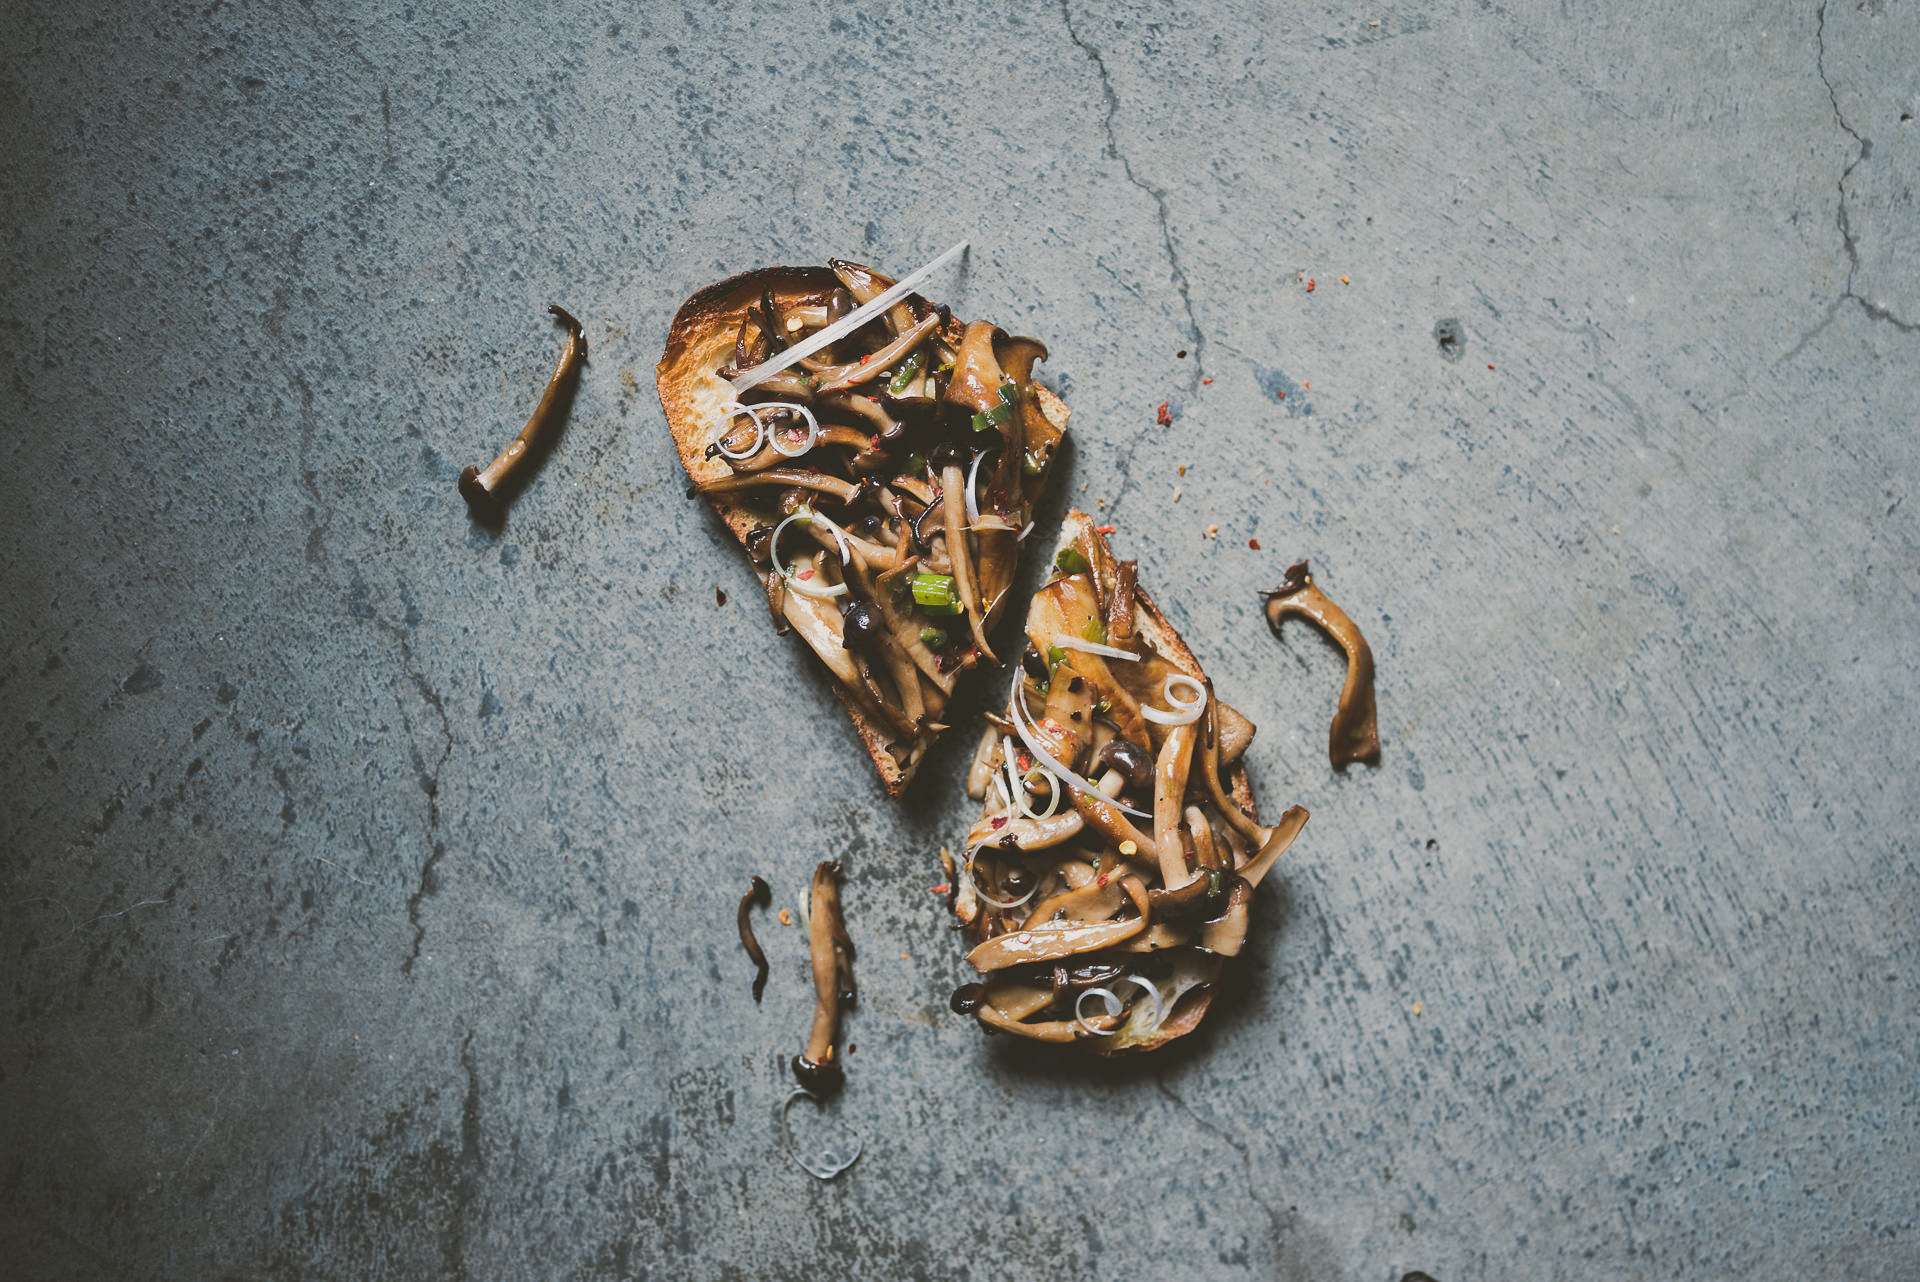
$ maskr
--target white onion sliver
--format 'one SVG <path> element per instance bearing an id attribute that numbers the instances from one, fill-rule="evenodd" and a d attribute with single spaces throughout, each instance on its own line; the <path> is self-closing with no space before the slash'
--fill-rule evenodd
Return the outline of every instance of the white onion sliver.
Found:
<path id="1" fill-rule="evenodd" d="M 903 278 L 876 298 L 856 309 L 841 320 L 818 331 L 769 360 L 742 373 L 732 384 L 736 394 L 741 394 L 858 329 L 868 321 L 912 293 L 921 282 L 965 250 L 969 243 L 963 240 L 926 265 Z"/>
<path id="2" fill-rule="evenodd" d="M 788 586 L 802 594 L 820 599 L 835 598 L 846 594 L 848 589 L 845 583 L 823 587 L 800 578 L 793 568 L 785 565 L 780 558 L 778 549 L 780 535 L 788 525 L 798 521 L 821 520 L 833 532 L 842 552 L 843 565 L 850 557 L 850 550 L 839 527 L 828 518 L 812 512 L 797 512 L 782 520 L 775 528 L 768 545 L 770 563 L 779 568 Z"/>
<path id="3" fill-rule="evenodd" d="M 740 461 L 751 457 L 759 452 L 767 438 L 767 428 L 754 407 L 747 406 L 736 401 L 721 405 L 721 411 L 728 416 L 721 426 L 721 436 L 716 442 L 719 453 L 730 460 Z M 745 450 L 736 452 L 728 449 L 724 443 L 724 438 L 731 419 L 742 413 L 751 419 L 755 427 L 754 436 Z"/>
<path id="4" fill-rule="evenodd" d="M 1016 671 L 1009 706 L 1010 718 L 1018 735 L 1032 754 L 1061 780 L 1072 783 L 1084 792 L 1106 798 L 1107 794 L 1099 790 L 1095 784 L 1070 769 L 1039 745 L 1033 732 L 1028 726 L 1023 707 L 1023 692 L 1021 686 L 1024 676 L 1024 672 Z M 1151 819 L 1152 815 L 1125 805 L 1116 799 L 1107 798 L 1111 804 L 1126 813 L 1139 817 Z"/>
<path id="5" fill-rule="evenodd" d="M 1052 646 L 1065 650 L 1076 650 L 1106 657 L 1132 661 L 1138 661 L 1140 656 L 1130 651 L 1117 647 L 1073 637 L 1067 634 L 1056 634 L 1052 640 Z"/>
<path id="6" fill-rule="evenodd" d="M 1177 672 L 1167 677 L 1163 685 L 1163 698 L 1175 710 L 1171 712 L 1145 705 L 1141 709 L 1143 717 L 1157 724 L 1169 726 L 1187 725 L 1197 721 L 1204 712 L 1207 705 L 1206 689 L 1199 680 L 1184 673 Z M 1176 683 L 1183 683 L 1194 692 L 1194 697 L 1183 700 L 1175 691 Z"/>
<path id="7" fill-rule="evenodd" d="M 1156 984 L 1150 981 L 1128 973 L 1111 982 L 1130 982 L 1141 988 L 1152 999 L 1154 1011 L 1149 1032 L 1156 1031 L 1164 1020 L 1164 1010 L 1162 1000 Z"/>
<path id="8" fill-rule="evenodd" d="M 965 506 L 970 523 L 977 524 L 980 517 L 975 491 L 978 472 L 982 462 L 993 451 L 983 450 L 975 456 L 968 473 L 965 494 Z"/>
<path id="9" fill-rule="evenodd" d="M 1074 1005 L 1075 1022 L 1084 1031 L 1092 1036 L 1100 1037 L 1112 1035 L 1093 1028 L 1086 1020 L 1082 1008 L 1086 999 L 1091 996 L 1098 995 L 1102 997 L 1106 1015 L 1111 1017 L 1120 1015 L 1125 1005 L 1118 995 L 1107 988 L 1099 987 L 1089 987 L 1081 992 Z"/>
<path id="10" fill-rule="evenodd" d="M 818 443 L 821 430 L 818 420 L 809 408 L 798 403 L 782 402 L 768 402 L 753 406 L 757 410 L 784 410 L 798 413 L 806 420 L 808 427 L 807 439 L 798 449 L 790 450 L 783 447 L 776 429 L 769 427 L 763 428 L 767 444 L 784 457 L 793 458 L 806 454 Z"/>
<path id="11" fill-rule="evenodd" d="M 1024 895 L 1012 900 L 1004 900 L 996 899 L 986 893 L 973 873 L 973 861 L 970 857 L 965 862 L 961 870 L 970 884 L 976 897 L 982 901 L 1001 909 L 1010 909 L 1020 907 L 1030 900 L 1038 888 L 1038 882 Z"/>
<path id="12" fill-rule="evenodd" d="M 1017 541 L 1024 541 L 1034 528 L 1035 522 L 1031 521 L 1020 531 L 1017 537 Z"/>

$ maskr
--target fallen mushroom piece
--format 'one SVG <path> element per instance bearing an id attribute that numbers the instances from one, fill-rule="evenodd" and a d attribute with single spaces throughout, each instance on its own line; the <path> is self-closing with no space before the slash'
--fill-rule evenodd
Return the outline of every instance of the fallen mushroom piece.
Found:
<path id="1" fill-rule="evenodd" d="M 1280 638 L 1282 621 L 1289 614 L 1308 619 L 1346 651 L 1348 670 L 1329 731 L 1329 754 L 1332 765 L 1339 770 L 1356 761 L 1377 761 L 1380 751 L 1374 683 L 1374 665 L 1370 647 L 1351 618 L 1313 583 L 1306 560 L 1289 567 L 1281 587 L 1264 594 L 1266 618 L 1275 637 Z"/>
<path id="2" fill-rule="evenodd" d="M 760 1002 L 769 976 L 769 964 L 752 928 L 749 913 L 750 908 L 757 903 L 763 909 L 771 903 L 769 884 L 757 875 L 750 878 L 750 888 L 743 894 L 737 907 L 737 926 L 742 946 L 757 969 L 752 988 L 752 995 L 756 1003 Z"/>
<path id="3" fill-rule="evenodd" d="M 539 403 L 523 429 L 498 457 L 483 470 L 470 465 L 459 476 L 459 491 L 470 505 L 483 505 L 492 500 L 565 404 L 568 384 L 574 379 L 587 354 L 587 344 L 580 321 L 558 305 L 550 305 L 548 310 L 569 329 L 568 340 Z"/>
<path id="4" fill-rule="evenodd" d="M 855 950 L 846 933 L 837 888 L 842 866 L 834 861 L 822 861 L 816 868 L 810 892 L 809 950 L 816 995 L 816 1004 L 807 1048 L 791 1062 L 796 1079 L 806 1089 L 820 1095 L 832 1094 L 843 1084 L 844 1076 L 835 1048 L 842 1005 L 855 999 L 852 965 Z"/>

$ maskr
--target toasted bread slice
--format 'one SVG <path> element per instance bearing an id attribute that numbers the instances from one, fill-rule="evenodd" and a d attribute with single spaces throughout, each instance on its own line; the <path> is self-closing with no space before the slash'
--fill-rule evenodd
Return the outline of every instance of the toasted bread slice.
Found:
<path id="1" fill-rule="evenodd" d="M 897 798 L 934 741 L 956 677 L 979 662 L 1013 576 L 1020 534 L 1068 420 L 1067 406 L 1030 376 L 1045 347 L 981 323 L 965 324 L 913 294 L 811 359 L 742 394 L 731 381 L 894 283 L 858 264 L 836 262 L 827 267 L 772 267 L 744 273 L 698 291 L 676 313 L 657 372 L 658 393 L 677 449 L 696 491 L 704 492 L 756 564 L 780 631 L 792 625 L 834 677 L 834 689 L 889 792 Z M 966 460 L 964 485 L 978 510 L 947 524 L 946 470 L 927 466 L 943 445 Z M 816 516 L 786 527 L 782 562 L 798 548 L 813 554 L 814 566 L 771 565 L 768 546 L 802 493 Z M 922 602 L 921 579 L 943 577 L 963 612 L 937 616 L 945 601 Z M 851 649 L 841 607 L 852 599 L 867 604 Z M 803 435 L 800 413 L 758 409 L 767 404 L 805 405 L 820 431 Z M 948 530 L 959 530 L 963 554 L 956 559 Z"/>
<path id="2" fill-rule="evenodd" d="M 1215 698 L 1197 659 L 1136 580 L 1132 563 L 1118 562 L 1090 516 L 1075 510 L 1066 517 L 1052 576 L 1035 595 L 1027 620 L 1028 649 L 1011 684 L 1005 714 L 982 740 L 969 784 L 986 802 L 958 867 L 949 868 L 953 909 L 972 943 L 967 960 L 986 978 L 956 994 L 955 1004 L 994 1029 L 1110 1055 L 1151 1050 L 1196 1028 L 1212 1001 L 1226 959 L 1244 945 L 1253 889 L 1297 834 L 1307 815 L 1296 806 L 1273 829 L 1260 826 L 1242 755 L 1255 730 L 1246 718 Z"/>

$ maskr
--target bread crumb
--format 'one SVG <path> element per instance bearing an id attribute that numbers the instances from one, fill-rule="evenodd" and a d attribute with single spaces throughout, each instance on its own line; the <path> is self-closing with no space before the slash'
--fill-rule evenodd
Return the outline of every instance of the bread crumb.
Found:
<path id="1" fill-rule="evenodd" d="M 1178 486 L 1174 491 L 1172 501 L 1176 503 L 1179 502 L 1182 496 L 1182 491 Z"/>

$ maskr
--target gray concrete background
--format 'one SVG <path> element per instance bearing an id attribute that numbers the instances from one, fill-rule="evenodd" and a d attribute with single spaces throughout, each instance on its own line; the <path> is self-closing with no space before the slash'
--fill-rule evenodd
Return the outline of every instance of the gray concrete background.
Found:
<path id="1" fill-rule="evenodd" d="M 1920 1275 L 1917 879 L 1920 319 L 1920 16 L 1912 3 L 1215 5 L 877 6 L 789 13 L 479 2 L 459 7 L 9 5 L 0 66 L 0 320 L 8 419 L 1 482 L 0 1246 L 24 1278 L 1074 1277 L 1354 1279 L 1909 1277 Z M 1261 723 L 1252 768 L 1267 804 L 1305 803 L 1315 819 L 1261 899 L 1255 946 L 1204 1035 L 1121 1071 L 1024 1052 L 945 1012 L 963 963 L 926 887 L 968 817 L 952 744 L 894 806 L 797 649 L 772 643 L 742 564 L 712 515 L 687 501 L 650 382 L 668 318 L 686 293 L 737 268 L 850 254 L 900 271 L 964 235 L 975 248 L 944 297 L 1048 340 L 1076 443 L 1062 493 L 1102 509 L 1227 696 Z M 838 1124 L 864 1135 L 861 1163 L 824 1186 L 785 1159 L 772 1124 L 809 1000 L 799 931 L 767 926 L 774 979 L 756 1008 L 730 914 L 753 871 L 789 906 L 821 857 L 843 858 L 864 992 Z M 1266 637 L 1254 593 L 1300 555 L 1367 628 L 1379 656 L 1384 762 L 1336 777 L 1321 754 L 1340 663 L 1324 644 Z M 586 320 L 592 360 L 563 439 L 502 525 L 471 523 L 453 481 L 518 430 L 560 346 L 549 301 Z M 1452 362 L 1433 339 L 1446 317 L 1467 336 Z"/>

